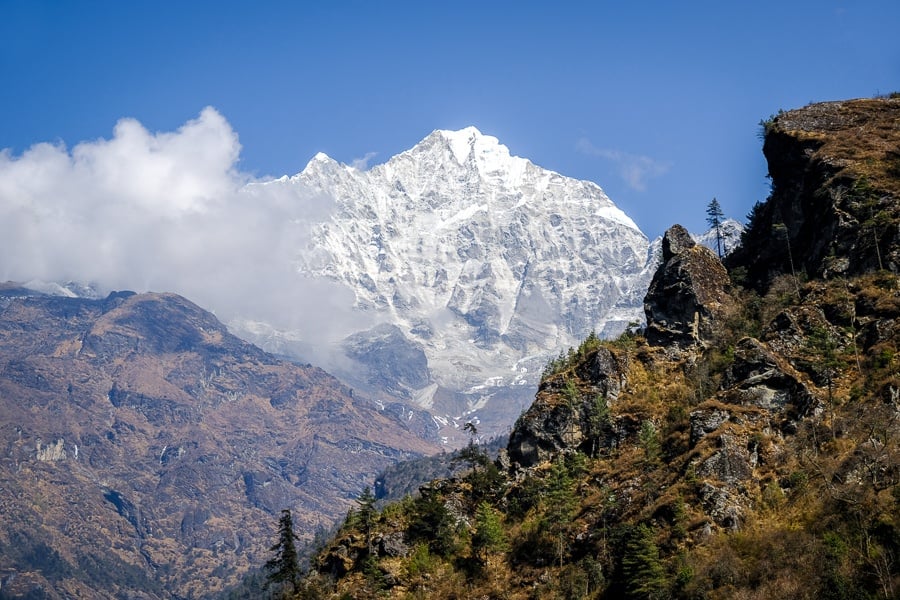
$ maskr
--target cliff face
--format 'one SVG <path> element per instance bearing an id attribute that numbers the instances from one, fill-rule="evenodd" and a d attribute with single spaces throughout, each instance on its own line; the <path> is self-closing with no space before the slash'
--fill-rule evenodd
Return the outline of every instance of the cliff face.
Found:
<path id="1" fill-rule="evenodd" d="M 876 269 L 885 269 L 895 272 L 900 268 L 900 209 L 898 202 L 900 195 L 900 97 L 821 103 L 781 113 L 764 124 L 765 140 L 763 150 L 768 162 L 773 189 L 769 200 L 755 208 L 742 239 L 742 246 L 725 261 L 729 268 L 744 268 L 747 282 L 757 290 L 765 291 L 775 275 L 795 273 L 817 278 L 858 275 Z"/>
<path id="2" fill-rule="evenodd" d="M 8 286 L 0 290 L 0 515 L 0 583 L 5 594 L 29 594 L 42 587 L 47 597 L 138 598 L 201 597 L 235 584 L 248 569 L 264 563 L 279 510 L 290 507 L 304 541 L 345 512 L 359 492 L 386 465 L 437 448 L 416 435 L 427 428 L 398 407 L 381 409 L 359 398 L 324 371 L 282 361 L 233 336 L 210 314 L 176 295 L 116 293 L 103 300 L 48 297 Z"/>

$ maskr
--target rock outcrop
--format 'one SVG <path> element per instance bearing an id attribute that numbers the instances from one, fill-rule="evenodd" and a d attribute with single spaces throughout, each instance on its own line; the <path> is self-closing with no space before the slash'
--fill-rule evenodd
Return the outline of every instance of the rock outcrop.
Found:
<path id="1" fill-rule="evenodd" d="M 774 277 L 783 274 L 805 274 L 810 277 L 853 276 L 877 269 L 886 269 L 896 272 L 900 266 L 900 183 L 898 177 L 900 166 L 900 97 L 820 103 L 778 114 L 764 124 L 765 141 L 763 148 L 773 185 L 770 200 L 755 207 L 742 239 L 742 246 L 725 260 L 729 267 L 740 267 L 748 283 L 760 291 L 765 291 Z"/>
<path id="2" fill-rule="evenodd" d="M 704 246 L 696 244 L 685 228 L 676 224 L 665 233 L 662 246 L 662 263 L 655 273 L 644 301 L 644 307 L 647 320 L 646 336 L 648 341 L 654 345 L 684 348 L 692 346 L 701 347 L 709 344 L 714 338 L 717 319 L 722 319 L 733 302 L 728 292 L 730 284 L 728 273 L 713 252 Z"/>
<path id="3" fill-rule="evenodd" d="M 620 390 L 626 383 L 627 359 L 614 353 L 607 348 L 601 347 L 589 353 L 580 363 L 577 373 L 562 372 L 543 380 L 534 403 L 518 420 L 510 436 L 507 450 L 510 461 L 519 467 L 531 467 L 562 453 L 582 448 L 591 453 L 601 447 L 610 447 L 635 430 L 635 425 L 626 419 L 616 422 L 604 419 L 603 411 L 616 401 Z"/>

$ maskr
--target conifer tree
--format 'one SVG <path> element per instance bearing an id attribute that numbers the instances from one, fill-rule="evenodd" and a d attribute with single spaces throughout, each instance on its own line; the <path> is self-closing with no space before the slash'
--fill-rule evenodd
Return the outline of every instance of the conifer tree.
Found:
<path id="1" fill-rule="evenodd" d="M 281 517 L 279 521 L 279 541 L 270 548 L 270 552 L 275 552 L 275 556 L 266 562 L 265 568 L 268 573 L 265 588 L 272 584 L 284 585 L 290 584 L 292 593 L 296 593 L 298 581 L 301 573 L 295 541 L 300 539 L 294 534 L 291 512 L 285 508 L 281 513 Z"/>
<path id="2" fill-rule="evenodd" d="M 478 506 L 475 517 L 476 528 L 472 540 L 472 546 L 474 553 L 484 561 L 489 553 L 506 549 L 506 537 L 497 511 L 491 507 L 488 502 L 483 501 Z"/>
<path id="3" fill-rule="evenodd" d="M 565 538 L 576 507 L 576 500 L 574 492 L 574 483 L 561 456 L 552 465 L 547 479 L 545 495 L 546 507 L 544 517 L 544 526 L 552 538 L 555 546 L 555 553 L 561 567 L 566 549 Z"/>
<path id="4" fill-rule="evenodd" d="M 668 586 L 665 570 L 659 555 L 659 550 L 653 538 L 653 530 L 645 524 L 641 524 L 633 530 L 626 543 L 621 561 L 621 568 L 628 598 L 650 600 L 664 597 Z"/>
<path id="5" fill-rule="evenodd" d="M 719 258 L 722 259 L 724 247 L 723 249 L 724 242 L 721 230 L 721 225 L 724 218 L 724 214 L 720 205 L 715 197 L 707 206 L 706 212 L 707 216 L 706 222 L 710 227 L 715 229 L 716 234 L 717 252 Z"/>
<path id="6" fill-rule="evenodd" d="M 365 536 L 367 547 L 371 547 L 371 538 L 372 528 L 377 512 L 375 508 L 376 499 L 369 486 L 367 486 L 356 501 L 359 506 L 358 516 L 359 522 Z"/>

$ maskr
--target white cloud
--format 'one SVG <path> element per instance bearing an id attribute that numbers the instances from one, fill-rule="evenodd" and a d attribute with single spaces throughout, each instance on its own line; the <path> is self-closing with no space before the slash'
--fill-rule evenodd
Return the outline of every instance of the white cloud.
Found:
<path id="1" fill-rule="evenodd" d="M 580 138 L 576 144 L 576 149 L 586 155 L 599 157 L 614 162 L 617 167 L 619 174 L 631 188 L 640 191 L 645 191 L 647 186 L 647 180 L 664 175 L 671 169 L 671 162 L 658 161 L 646 156 L 629 154 L 616 150 L 605 149 L 596 147 L 586 138 Z"/>
<path id="2" fill-rule="evenodd" d="M 364 157 L 360 158 L 356 158 L 352 160 L 351 165 L 354 168 L 358 170 L 363 171 L 367 170 L 370 161 L 377 156 L 377 152 L 367 152 Z"/>
<path id="3" fill-rule="evenodd" d="M 17 157 L 6 151 L 0 152 L 0 280 L 78 281 L 95 283 L 105 290 L 173 291 L 215 312 L 224 322 L 237 316 L 265 321 L 280 329 L 293 329 L 310 338 L 335 339 L 356 329 L 358 316 L 350 310 L 354 294 L 340 285 L 305 280 L 297 274 L 298 253 L 308 246 L 311 222 L 326 219 L 332 200 L 287 179 L 259 182 L 236 168 L 240 150 L 238 137 L 224 117 L 213 108 L 207 108 L 174 132 L 150 133 L 135 119 L 119 120 L 110 139 L 81 142 L 69 151 L 62 145 L 36 144 Z"/>

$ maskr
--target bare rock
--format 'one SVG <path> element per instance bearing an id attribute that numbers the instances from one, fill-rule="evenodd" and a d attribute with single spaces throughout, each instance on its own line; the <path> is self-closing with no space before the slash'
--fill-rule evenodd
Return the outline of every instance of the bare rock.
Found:
<path id="1" fill-rule="evenodd" d="M 738 500 L 727 490 L 705 482 L 701 487 L 699 493 L 705 512 L 721 527 L 734 531 L 739 530 L 744 516 L 744 510 Z"/>
<path id="2" fill-rule="evenodd" d="M 722 397 L 725 402 L 757 407 L 783 414 L 792 419 L 802 418 L 819 410 L 820 403 L 809 387 L 803 382 L 800 376 L 784 359 L 779 357 L 758 340 L 751 338 L 743 338 L 735 348 L 735 360 L 727 371 L 724 386 L 726 390 Z"/>
<path id="3" fill-rule="evenodd" d="M 625 360 L 606 348 L 599 348 L 586 358 L 578 374 L 581 379 L 591 385 L 591 391 L 573 398 L 566 389 L 567 384 L 566 375 L 558 374 L 543 381 L 533 404 L 517 421 L 510 436 L 507 452 L 511 464 L 520 467 L 530 467 L 551 459 L 559 453 L 581 449 L 607 447 L 617 444 L 626 433 L 634 428 L 634 422 L 616 420 L 600 430 L 591 424 L 591 414 L 597 396 L 608 403 L 614 402 L 625 383 L 627 366 Z"/>
<path id="4" fill-rule="evenodd" d="M 751 476 L 755 459 L 752 459 L 747 443 L 741 443 L 741 439 L 733 435 L 723 433 L 717 439 L 718 447 L 714 453 L 700 464 L 697 470 L 698 475 L 731 484 L 740 481 L 748 480 Z"/>
<path id="5" fill-rule="evenodd" d="M 651 344 L 661 346 L 674 346 L 682 349 L 693 346 L 705 347 L 713 340 L 717 320 L 722 319 L 733 303 L 728 293 L 730 281 L 727 271 L 712 251 L 694 242 L 685 228 L 675 224 L 666 233 L 663 239 L 662 263 L 656 272 L 644 301 L 644 308 L 647 320 L 646 338 Z"/>

